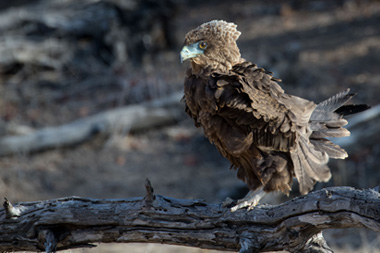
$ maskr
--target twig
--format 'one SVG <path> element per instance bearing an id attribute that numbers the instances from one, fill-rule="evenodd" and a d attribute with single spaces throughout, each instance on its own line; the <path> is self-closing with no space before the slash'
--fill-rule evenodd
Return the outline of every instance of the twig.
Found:
<path id="1" fill-rule="evenodd" d="M 3 204 L 5 210 L 6 216 L 7 219 L 12 218 L 20 216 L 21 210 L 19 208 L 15 208 L 12 204 L 8 199 L 4 197 L 5 200 Z"/>

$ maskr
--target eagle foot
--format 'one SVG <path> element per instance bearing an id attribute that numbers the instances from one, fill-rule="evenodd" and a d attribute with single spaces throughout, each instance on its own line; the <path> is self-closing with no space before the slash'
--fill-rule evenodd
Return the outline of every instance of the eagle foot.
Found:
<path id="1" fill-rule="evenodd" d="M 243 208 L 248 207 L 247 210 L 248 211 L 252 210 L 266 194 L 267 193 L 263 190 L 263 186 L 262 186 L 257 189 L 253 191 L 249 191 L 247 195 L 242 199 L 238 200 L 237 205 L 234 206 L 230 209 L 232 213 L 238 210 Z"/>

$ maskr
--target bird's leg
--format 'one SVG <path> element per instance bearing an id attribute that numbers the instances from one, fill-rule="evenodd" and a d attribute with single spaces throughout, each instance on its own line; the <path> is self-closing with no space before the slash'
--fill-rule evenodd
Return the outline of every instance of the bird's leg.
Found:
<path id="1" fill-rule="evenodd" d="M 239 200 L 238 199 L 237 205 L 236 205 L 231 208 L 231 212 L 234 212 L 245 207 L 248 207 L 248 211 L 253 209 L 266 194 L 267 193 L 263 190 L 263 186 L 260 186 L 260 187 L 253 191 L 249 191 L 247 195 L 243 198 Z"/>

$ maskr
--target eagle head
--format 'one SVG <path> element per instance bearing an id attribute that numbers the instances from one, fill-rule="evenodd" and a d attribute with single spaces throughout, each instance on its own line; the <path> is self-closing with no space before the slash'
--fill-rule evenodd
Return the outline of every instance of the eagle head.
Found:
<path id="1" fill-rule="evenodd" d="M 237 25 L 221 20 L 214 20 L 203 24 L 187 33 L 185 37 L 184 46 L 180 54 L 181 62 L 190 59 L 193 68 L 210 68 L 213 70 L 228 70 L 241 59 L 239 49 L 237 46 L 236 41 L 241 33 L 236 29 Z"/>

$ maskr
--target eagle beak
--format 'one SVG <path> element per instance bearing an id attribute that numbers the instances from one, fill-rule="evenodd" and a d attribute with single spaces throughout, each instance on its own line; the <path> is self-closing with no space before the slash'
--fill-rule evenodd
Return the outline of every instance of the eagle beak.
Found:
<path id="1" fill-rule="evenodd" d="M 194 43 L 194 44 L 184 46 L 181 51 L 180 53 L 180 57 L 181 63 L 186 60 L 192 58 L 193 58 L 199 55 L 204 53 L 204 51 L 200 49 L 199 50 L 198 43 Z"/>

